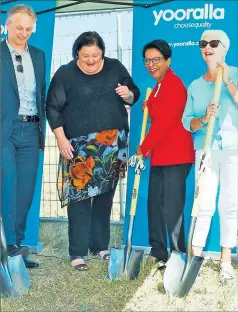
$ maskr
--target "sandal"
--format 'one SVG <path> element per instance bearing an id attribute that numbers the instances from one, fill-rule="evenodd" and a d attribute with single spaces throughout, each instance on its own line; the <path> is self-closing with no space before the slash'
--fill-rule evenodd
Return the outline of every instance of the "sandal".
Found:
<path id="1" fill-rule="evenodd" d="M 101 251 L 97 254 L 101 257 L 101 259 L 105 261 L 109 261 L 110 259 L 111 254 L 110 253 L 109 251 Z"/>
<path id="2" fill-rule="evenodd" d="M 74 270 L 75 269 L 79 271 L 87 271 L 89 269 L 87 265 L 88 264 L 78 264 L 74 266 Z"/>
<path id="3" fill-rule="evenodd" d="M 87 271 L 89 269 L 87 264 L 86 264 L 83 258 L 81 257 L 71 257 L 71 264 L 74 268 L 75 269 L 79 271 Z M 83 260 L 84 262 L 85 263 L 77 263 L 76 260 Z"/>

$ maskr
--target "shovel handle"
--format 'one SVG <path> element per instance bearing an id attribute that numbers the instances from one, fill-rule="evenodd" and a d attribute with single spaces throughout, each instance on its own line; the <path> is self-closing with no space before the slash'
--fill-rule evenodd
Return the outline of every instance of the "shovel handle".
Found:
<path id="1" fill-rule="evenodd" d="M 214 95 L 212 102 L 213 103 L 217 105 L 215 106 L 218 106 L 220 95 L 222 83 L 222 68 L 221 65 L 218 69 L 217 79 L 216 79 Z M 215 121 L 215 117 L 216 116 L 212 115 L 209 120 L 206 135 L 204 147 L 204 150 L 206 150 L 210 148 L 211 142 L 214 126 Z"/>
<path id="2" fill-rule="evenodd" d="M 138 197 L 139 188 L 140 180 L 140 174 L 136 174 L 134 180 L 133 190 L 131 203 L 130 212 L 130 216 L 135 216 L 136 209 Z"/>
<path id="3" fill-rule="evenodd" d="M 200 178 L 197 183 L 194 197 L 194 201 L 192 211 L 192 217 L 197 217 L 199 208 L 199 200 L 204 179 L 204 170 Z M 204 154 L 210 148 L 212 137 L 214 126 L 215 120 L 215 116 L 212 115 L 209 120 L 206 135 L 204 146 Z M 212 103 L 218 105 L 219 100 L 220 96 L 222 81 L 222 67 L 218 67 L 218 73 L 215 85 L 215 89 L 213 98 Z"/>
<path id="4" fill-rule="evenodd" d="M 199 208 L 199 203 L 201 191 L 201 189 L 203 185 L 204 178 L 204 174 L 202 174 L 198 182 L 197 183 L 194 195 L 194 199 L 193 204 L 191 216 L 193 217 L 197 217 L 198 216 Z"/>
<path id="5" fill-rule="evenodd" d="M 188 235 L 187 252 L 187 260 L 186 265 L 188 265 L 189 261 L 189 259 L 191 259 L 193 253 L 192 248 L 192 241 L 199 209 L 199 204 L 200 196 L 204 182 L 206 166 L 205 166 L 200 176 L 197 180 L 196 187 L 194 195 L 194 200 L 192 209 L 190 226 Z M 206 155 L 207 152 L 210 148 L 215 120 L 215 116 L 211 116 L 209 120 L 206 135 L 203 154 Z M 218 67 L 218 73 L 215 85 L 214 95 L 213 98 L 212 103 L 218 105 L 220 94 L 222 82 L 222 67 Z M 205 159 L 201 159 L 200 167 L 202 167 L 202 163 Z"/>
<path id="6" fill-rule="evenodd" d="M 136 208 L 137 203 L 138 195 L 140 180 L 140 174 L 136 174 L 134 180 L 132 198 L 130 210 L 130 216 L 135 216 Z M 143 115 L 143 119 L 141 133 L 140 140 L 140 144 L 142 143 L 145 137 L 146 132 L 146 128 L 148 117 L 148 109 L 149 108 L 145 107 Z M 146 100 L 148 100 L 152 90 L 151 88 L 147 88 L 146 96 Z M 140 155 L 139 158 L 142 158 L 142 155 Z"/>
<path id="7" fill-rule="evenodd" d="M 148 108 L 146 107 L 144 108 L 143 119 L 141 133 L 140 140 L 140 144 L 142 143 L 145 137 L 146 132 L 146 128 L 148 117 Z M 149 97 L 152 91 L 152 89 L 151 88 L 147 88 L 146 95 L 146 99 L 144 100 L 148 100 Z"/>

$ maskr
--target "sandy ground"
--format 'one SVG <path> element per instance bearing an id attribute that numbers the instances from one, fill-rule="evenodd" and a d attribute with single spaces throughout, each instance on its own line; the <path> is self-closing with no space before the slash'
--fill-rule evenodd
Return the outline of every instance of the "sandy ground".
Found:
<path id="1" fill-rule="evenodd" d="M 219 261 L 206 260 L 202 267 L 202 268 L 190 293 L 185 298 L 180 298 L 166 294 L 163 287 L 163 272 L 153 269 L 140 288 L 136 292 L 132 298 L 125 307 L 123 311 L 238 311 L 238 306 L 237 304 L 238 300 L 237 291 L 238 269 L 236 263 L 236 279 L 223 283 L 220 281 L 219 272 Z"/>

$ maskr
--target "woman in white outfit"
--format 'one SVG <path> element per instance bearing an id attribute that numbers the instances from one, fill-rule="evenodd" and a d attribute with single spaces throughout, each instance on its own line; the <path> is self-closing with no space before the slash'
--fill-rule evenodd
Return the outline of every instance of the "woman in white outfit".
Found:
<path id="1" fill-rule="evenodd" d="M 207 66 L 207 70 L 205 74 L 191 83 L 188 89 L 188 98 L 182 121 L 185 128 L 193 133 L 194 145 L 196 152 L 196 173 L 199 167 L 201 154 L 203 150 L 208 122 L 211 115 L 216 116 L 211 146 L 211 163 L 206 170 L 204 186 L 201 194 L 200 209 L 195 229 L 193 240 L 193 250 L 195 255 L 200 256 L 203 248 L 205 246 L 210 227 L 211 219 L 216 208 L 216 199 L 218 194 L 218 205 L 220 220 L 220 234 L 221 256 L 220 270 L 222 278 L 229 279 L 234 277 L 234 271 L 231 262 L 231 254 L 232 248 L 236 246 L 237 234 L 238 186 L 237 179 L 238 169 L 237 165 L 238 159 L 238 83 L 238 68 L 229 66 L 225 62 L 225 56 L 229 48 L 230 41 L 226 33 L 220 30 L 207 30 L 203 33 L 199 44 L 202 56 Z M 217 76 L 219 65 L 223 70 L 223 80 L 218 108 L 212 101 L 214 93 L 215 83 Z"/>

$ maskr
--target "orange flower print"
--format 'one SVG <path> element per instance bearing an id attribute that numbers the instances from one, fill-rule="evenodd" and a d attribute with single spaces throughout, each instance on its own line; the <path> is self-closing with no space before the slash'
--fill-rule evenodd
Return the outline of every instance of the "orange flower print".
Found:
<path id="1" fill-rule="evenodd" d="M 71 185 L 77 189 L 77 191 L 81 190 L 91 179 L 93 174 L 93 169 L 95 165 L 95 162 L 92 156 L 91 156 L 86 159 L 84 159 L 86 158 L 81 156 L 77 156 L 74 161 L 74 162 L 69 168 L 69 175 L 71 179 Z"/>
<path id="2" fill-rule="evenodd" d="M 96 141 L 102 144 L 103 145 L 112 145 L 115 140 L 117 139 L 118 131 L 117 129 L 112 129 L 114 130 L 107 130 L 99 132 L 96 135 Z"/>

